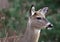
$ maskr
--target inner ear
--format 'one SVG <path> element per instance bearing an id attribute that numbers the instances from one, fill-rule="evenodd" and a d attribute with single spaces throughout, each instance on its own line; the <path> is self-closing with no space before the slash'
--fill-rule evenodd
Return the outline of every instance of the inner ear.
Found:
<path id="1" fill-rule="evenodd" d="M 46 14 L 48 10 L 48 7 L 45 7 L 41 9 L 38 11 L 42 14 Z"/>
<path id="2" fill-rule="evenodd" d="M 30 17 L 32 14 L 33 16 L 35 12 L 35 8 L 33 4 L 30 9 Z"/>

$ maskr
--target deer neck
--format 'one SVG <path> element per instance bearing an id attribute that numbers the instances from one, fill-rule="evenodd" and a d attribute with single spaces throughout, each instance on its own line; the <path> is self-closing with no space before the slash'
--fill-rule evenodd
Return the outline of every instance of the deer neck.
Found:
<path id="1" fill-rule="evenodd" d="M 41 30 L 36 29 L 32 27 L 31 26 L 30 19 L 28 22 L 26 31 L 23 38 L 23 42 L 38 42 L 39 37 L 40 33 Z"/>

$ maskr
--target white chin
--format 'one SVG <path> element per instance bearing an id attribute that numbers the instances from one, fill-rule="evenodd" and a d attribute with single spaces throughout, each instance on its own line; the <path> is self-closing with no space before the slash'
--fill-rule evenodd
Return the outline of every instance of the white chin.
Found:
<path id="1" fill-rule="evenodd" d="M 52 28 L 47 28 L 48 30 L 52 30 Z"/>

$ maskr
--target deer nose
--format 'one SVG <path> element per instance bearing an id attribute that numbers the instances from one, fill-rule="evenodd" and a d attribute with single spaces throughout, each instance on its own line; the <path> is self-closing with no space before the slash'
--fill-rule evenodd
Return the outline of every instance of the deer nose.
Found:
<path id="1" fill-rule="evenodd" d="M 53 24 L 49 23 L 48 23 L 46 28 L 52 28 L 53 26 Z"/>
<path id="2" fill-rule="evenodd" d="M 49 24 L 48 27 L 53 27 L 53 24 Z"/>
<path id="3" fill-rule="evenodd" d="M 46 28 L 49 30 L 53 29 L 52 26 L 53 28 L 53 24 L 49 24 Z"/>

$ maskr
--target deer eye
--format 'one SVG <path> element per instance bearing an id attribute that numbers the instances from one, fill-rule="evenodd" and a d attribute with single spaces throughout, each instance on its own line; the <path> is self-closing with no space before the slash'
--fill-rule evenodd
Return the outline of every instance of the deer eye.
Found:
<path id="1" fill-rule="evenodd" d="M 40 18 L 42 17 L 37 17 L 38 20 L 42 19 Z"/>

